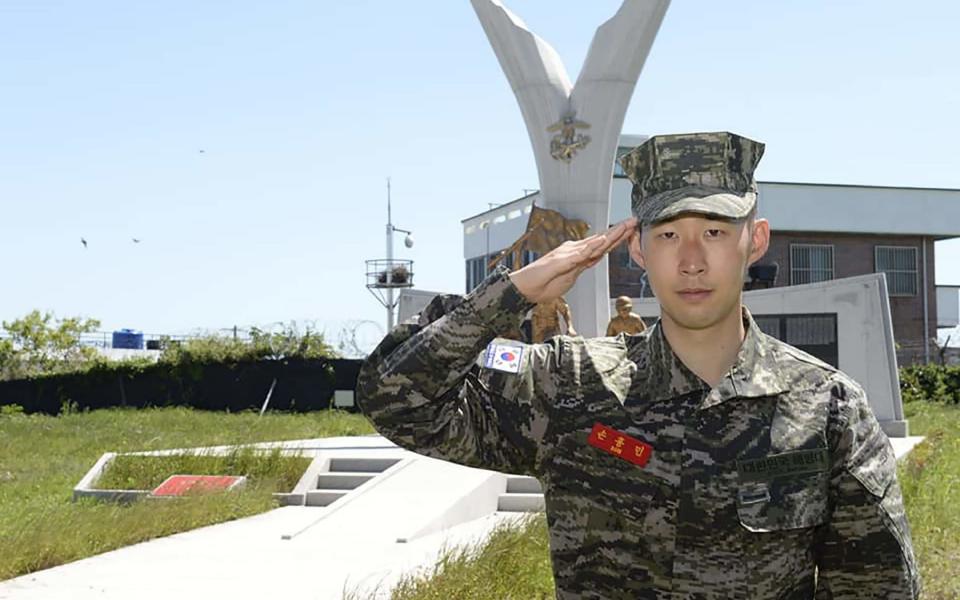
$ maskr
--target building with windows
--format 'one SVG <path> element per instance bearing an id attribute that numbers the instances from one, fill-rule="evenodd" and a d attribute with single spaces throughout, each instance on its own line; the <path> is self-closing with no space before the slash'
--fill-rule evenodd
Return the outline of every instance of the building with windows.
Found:
<path id="1" fill-rule="evenodd" d="M 960 190 L 924 188 L 821 184 L 759 181 L 759 216 L 770 220 L 772 233 L 769 251 L 745 277 L 745 290 L 820 282 L 872 273 L 885 273 L 899 365 L 928 361 L 935 348 L 938 321 L 934 242 L 960 236 Z M 531 205 L 539 199 L 536 192 L 463 220 L 466 265 L 466 291 L 473 289 L 487 274 L 488 261 L 523 235 Z M 611 297 L 625 295 L 636 299 L 653 297 L 642 269 L 633 263 L 624 247 L 610 254 L 609 276 Z M 610 217 L 612 224 L 630 216 L 631 183 L 617 166 L 612 187 Z M 621 136 L 621 153 L 643 142 L 643 136 Z M 528 252 L 523 258 L 524 265 L 536 257 Z M 811 322 L 810 332 L 818 326 Z"/>

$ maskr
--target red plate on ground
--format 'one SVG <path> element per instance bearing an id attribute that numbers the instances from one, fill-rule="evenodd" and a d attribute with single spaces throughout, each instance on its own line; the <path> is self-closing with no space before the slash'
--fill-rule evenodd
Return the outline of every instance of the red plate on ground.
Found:
<path id="1" fill-rule="evenodd" d="M 246 476 L 209 476 L 187 475 L 173 475 L 167 479 L 159 486 L 151 492 L 151 496 L 182 496 L 192 493 L 200 493 L 231 490 L 246 483 Z"/>

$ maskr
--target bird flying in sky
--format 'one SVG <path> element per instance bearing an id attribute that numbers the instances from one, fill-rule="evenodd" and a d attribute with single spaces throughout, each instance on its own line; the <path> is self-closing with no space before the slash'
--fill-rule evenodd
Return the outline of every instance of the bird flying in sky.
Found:
<path id="1" fill-rule="evenodd" d="M 81 236 L 81 241 L 85 249 L 86 247 L 87 249 L 88 244 L 86 240 L 82 237 Z"/>

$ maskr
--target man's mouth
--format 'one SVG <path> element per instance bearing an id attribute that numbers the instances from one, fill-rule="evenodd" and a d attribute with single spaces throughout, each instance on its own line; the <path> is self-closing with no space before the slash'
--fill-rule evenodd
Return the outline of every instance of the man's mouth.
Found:
<path id="1" fill-rule="evenodd" d="M 712 292 L 712 290 L 704 288 L 688 288 L 677 291 L 678 295 L 685 300 L 693 302 L 705 300 Z"/>

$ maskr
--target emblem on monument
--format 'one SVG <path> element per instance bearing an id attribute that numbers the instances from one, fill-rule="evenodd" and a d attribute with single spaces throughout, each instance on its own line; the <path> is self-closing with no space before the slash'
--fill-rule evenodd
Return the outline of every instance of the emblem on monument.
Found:
<path id="1" fill-rule="evenodd" d="M 584 129 L 591 127 L 588 123 L 576 119 L 574 112 L 565 116 L 560 120 L 547 128 L 547 132 L 560 132 L 551 139 L 550 146 L 550 152 L 552 157 L 569 163 L 579 150 L 584 148 L 590 141 L 590 137 L 576 131 L 578 127 Z"/>

